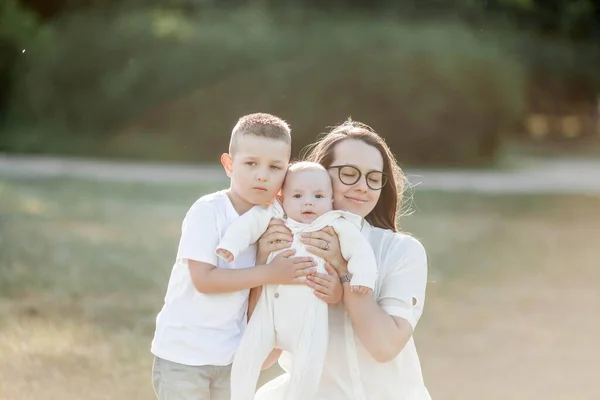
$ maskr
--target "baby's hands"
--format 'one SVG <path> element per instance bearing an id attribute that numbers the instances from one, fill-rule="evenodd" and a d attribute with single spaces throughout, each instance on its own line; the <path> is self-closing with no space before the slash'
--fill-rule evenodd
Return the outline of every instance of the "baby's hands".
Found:
<path id="1" fill-rule="evenodd" d="M 225 259 L 228 261 L 226 262 L 232 262 L 234 259 L 233 254 L 227 250 L 219 248 L 216 252 Z"/>
<path id="2" fill-rule="evenodd" d="M 367 295 L 371 295 L 373 291 L 372 289 L 364 286 L 351 286 L 351 291 L 356 292 L 360 294 Z"/>

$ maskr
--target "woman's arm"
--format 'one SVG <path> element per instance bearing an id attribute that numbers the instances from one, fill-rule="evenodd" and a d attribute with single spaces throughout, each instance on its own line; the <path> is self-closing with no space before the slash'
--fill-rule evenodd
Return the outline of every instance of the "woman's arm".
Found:
<path id="1" fill-rule="evenodd" d="M 397 316 L 391 316 L 370 296 L 366 296 L 350 290 L 350 284 L 347 282 L 343 284 L 344 290 L 343 301 L 352 322 L 353 329 L 366 349 L 377 362 L 387 362 L 395 358 L 405 346 L 408 342 L 413 332 L 413 328 L 407 320 Z"/>
<path id="2" fill-rule="evenodd" d="M 380 362 L 390 361 L 400 353 L 410 339 L 422 311 L 424 302 L 427 279 L 427 258 L 425 250 L 419 241 L 409 236 L 397 236 L 387 247 L 376 250 L 384 253 L 380 259 L 382 263 L 379 268 L 381 276 L 378 296 L 376 301 L 370 297 L 362 296 L 345 288 L 343 300 L 354 329 L 364 346 L 375 359 Z"/>
<path id="3" fill-rule="evenodd" d="M 380 266 L 380 273 L 385 273 L 377 302 L 371 297 L 352 291 L 348 282 L 343 284 L 343 301 L 355 331 L 361 342 L 377 362 L 387 362 L 396 357 L 409 341 L 418 318 L 415 314 L 415 305 L 422 309 L 427 278 L 427 257 L 424 249 L 418 241 L 410 236 L 393 243 L 386 251 L 387 257 L 393 264 Z M 317 232 L 311 232 L 304 240 L 310 252 L 322 257 L 333 265 L 340 276 L 348 273 L 347 263 L 341 256 L 339 241 L 332 228 L 329 227 Z M 322 244 L 331 242 L 329 247 Z"/>

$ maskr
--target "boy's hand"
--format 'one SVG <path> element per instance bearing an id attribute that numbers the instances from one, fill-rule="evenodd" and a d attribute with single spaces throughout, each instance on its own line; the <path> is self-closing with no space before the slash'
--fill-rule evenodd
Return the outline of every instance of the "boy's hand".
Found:
<path id="1" fill-rule="evenodd" d="M 371 295 L 373 291 L 372 289 L 364 286 L 351 286 L 351 291 L 356 292 L 363 295 Z"/>
<path id="2" fill-rule="evenodd" d="M 284 220 L 272 218 L 267 229 L 258 240 L 257 256 L 256 261 L 257 264 L 265 264 L 270 253 L 290 247 L 292 242 L 293 236 L 290 230 L 285 225 Z"/>
<path id="3" fill-rule="evenodd" d="M 327 262 L 325 264 L 325 268 L 329 274 L 316 273 L 307 277 L 308 283 L 307 281 L 308 286 L 312 288 L 316 296 L 328 304 L 337 304 L 343 298 L 343 288 L 336 270 Z"/>
<path id="4" fill-rule="evenodd" d="M 216 252 L 225 259 L 228 261 L 226 262 L 232 262 L 234 259 L 233 254 L 227 250 L 219 248 Z"/>
<path id="5" fill-rule="evenodd" d="M 305 283 L 305 277 L 316 272 L 316 261 L 311 257 L 292 257 L 296 251 L 292 249 L 283 252 L 276 256 L 269 264 L 271 267 L 269 283 L 272 284 L 298 284 Z"/>

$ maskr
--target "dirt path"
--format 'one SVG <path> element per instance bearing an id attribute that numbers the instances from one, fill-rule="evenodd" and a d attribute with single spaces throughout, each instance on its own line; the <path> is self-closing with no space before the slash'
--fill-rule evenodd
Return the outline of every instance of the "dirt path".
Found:
<path id="1" fill-rule="evenodd" d="M 492 170 L 476 171 L 454 170 L 406 170 L 411 186 L 421 189 L 433 189 L 447 191 L 467 191 L 495 193 L 600 193 L 600 160 L 561 159 L 557 161 L 541 161 L 529 167 L 511 170 Z M 0 176 L 9 177 L 40 178 L 71 177 L 112 181 L 128 181 L 158 183 L 185 183 L 198 181 L 211 182 L 223 182 L 226 178 L 221 167 L 217 165 L 199 165 L 144 163 L 51 157 L 15 156 L 0 154 Z"/>

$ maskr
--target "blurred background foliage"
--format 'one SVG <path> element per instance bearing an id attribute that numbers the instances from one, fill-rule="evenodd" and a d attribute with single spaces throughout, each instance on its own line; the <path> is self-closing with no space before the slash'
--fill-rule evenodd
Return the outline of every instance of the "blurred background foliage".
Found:
<path id="1" fill-rule="evenodd" d="M 398 2 L 387 0 L 343 0 L 323 2 L 314 0 L 3 0 L 0 7 L 0 114 L 0 151 L 138 158 L 173 161 L 216 162 L 216 155 L 226 149 L 230 130 L 240 114 L 258 111 L 272 112 L 288 120 L 293 127 L 295 155 L 320 132 L 350 116 L 369 124 L 384 136 L 404 165 L 479 165 L 491 163 L 506 140 L 557 144 L 597 142 L 600 135 L 598 112 L 600 104 L 600 0 L 414 0 Z"/>

